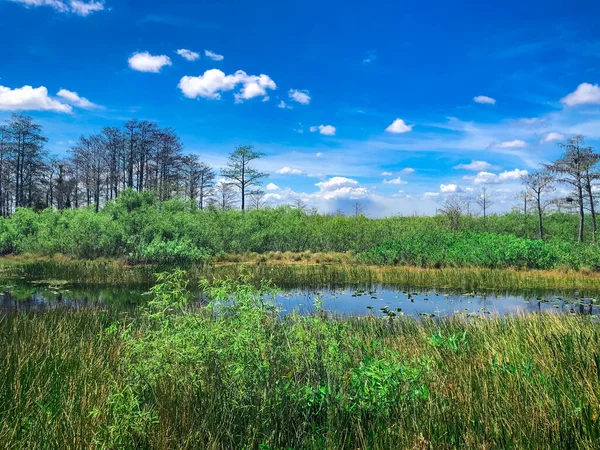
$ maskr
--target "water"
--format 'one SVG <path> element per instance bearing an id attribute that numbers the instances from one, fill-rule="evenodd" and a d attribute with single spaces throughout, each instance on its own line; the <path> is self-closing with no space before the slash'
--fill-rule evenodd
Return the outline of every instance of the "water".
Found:
<path id="1" fill-rule="evenodd" d="M 356 287 L 315 289 L 311 288 L 287 288 L 275 297 L 284 314 L 294 311 L 309 313 L 316 311 L 315 305 L 320 304 L 322 308 L 340 315 L 363 315 L 370 314 L 386 316 L 406 315 L 432 317 L 448 316 L 454 314 L 487 316 L 537 312 L 552 312 L 596 315 L 600 313 L 600 307 L 595 298 L 581 298 L 576 295 L 546 294 L 537 297 L 530 294 L 498 293 L 490 294 L 453 292 L 445 290 L 408 288 L 401 286 L 392 286 L 386 284 Z M 0 279 L 0 309 L 15 309 L 38 310 L 67 307 L 87 307 L 101 305 L 126 309 L 142 304 L 148 299 L 147 286 L 120 287 L 78 288 L 65 283 L 54 282 L 30 282 L 20 279 Z"/>

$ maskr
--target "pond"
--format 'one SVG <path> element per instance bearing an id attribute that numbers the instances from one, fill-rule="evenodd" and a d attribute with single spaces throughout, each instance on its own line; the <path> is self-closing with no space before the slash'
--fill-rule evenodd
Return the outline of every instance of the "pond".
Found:
<path id="1" fill-rule="evenodd" d="M 430 289 L 410 287 L 399 285 L 366 283 L 352 286 L 322 286 L 318 288 L 302 286 L 282 288 L 275 299 L 284 314 L 294 311 L 305 313 L 315 312 L 317 304 L 324 309 L 340 315 L 362 315 L 371 314 L 387 316 L 403 315 L 433 317 L 446 316 L 457 314 L 470 316 L 477 315 L 483 316 L 513 314 L 542 311 L 575 314 L 596 315 L 600 313 L 600 305 L 596 296 L 586 297 L 573 293 L 559 293 L 503 292 L 483 293 L 454 291 L 446 289 Z M 31 281 L 14 279 L 0 279 L 0 309 L 14 309 L 37 310 L 67 307 L 86 307 L 98 305 L 127 309 L 144 303 L 148 298 L 148 286 L 141 285 L 131 286 L 80 287 L 61 281 Z"/>

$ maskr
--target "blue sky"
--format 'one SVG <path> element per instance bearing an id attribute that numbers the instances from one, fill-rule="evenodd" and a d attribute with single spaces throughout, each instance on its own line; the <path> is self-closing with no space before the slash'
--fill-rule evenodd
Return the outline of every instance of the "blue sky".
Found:
<path id="1" fill-rule="evenodd" d="M 61 154 L 68 150 L 70 141 L 134 117 L 176 128 L 182 137 L 187 152 L 198 153 L 218 169 L 236 144 L 252 144 L 267 155 L 258 166 L 272 175 L 265 183 L 271 205 L 301 199 L 323 211 L 348 210 L 356 200 L 366 204 L 368 215 L 432 214 L 446 195 L 461 192 L 470 195 L 485 186 L 494 194 L 496 211 L 510 209 L 520 188 L 518 176 L 559 155 L 558 140 L 576 133 L 584 134 L 592 145 L 600 144 L 600 37 L 597 25 L 600 5 L 592 1 L 417 2 L 407 3 L 372 1 L 266 2 L 193 2 L 53 0 L 0 0 L 0 120 L 19 110 L 36 117 L 49 137 L 48 150 Z"/>

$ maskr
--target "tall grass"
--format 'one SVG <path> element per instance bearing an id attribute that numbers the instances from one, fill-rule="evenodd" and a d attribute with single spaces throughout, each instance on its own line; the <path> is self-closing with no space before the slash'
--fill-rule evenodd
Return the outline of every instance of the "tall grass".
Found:
<path id="1" fill-rule="evenodd" d="M 198 309 L 189 302 L 188 281 L 179 273 L 161 276 L 149 306 L 131 318 L 104 315 L 92 310 L 56 311 L 42 314 L 6 313 L 0 320 L 0 366 L 4 375 L 0 387 L 0 441 L 9 448 L 197 448 L 324 449 L 457 448 L 520 449 L 557 448 L 596 449 L 600 438 L 600 347 L 600 326 L 593 318 L 546 314 L 487 319 L 424 321 L 405 318 L 339 318 L 321 310 L 309 317 L 290 313 L 282 319 L 267 298 L 271 287 L 256 288 L 246 280 L 203 283 L 202 288 L 213 300 L 208 307 Z"/>

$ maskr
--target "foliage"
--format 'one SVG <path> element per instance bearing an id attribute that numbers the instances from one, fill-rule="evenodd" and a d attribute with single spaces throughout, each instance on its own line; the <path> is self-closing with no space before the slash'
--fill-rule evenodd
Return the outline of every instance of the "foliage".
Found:
<path id="1" fill-rule="evenodd" d="M 127 190 L 97 213 L 90 209 L 57 211 L 48 209 L 38 212 L 20 207 L 10 218 L 0 218 L 0 253 L 31 253 L 50 256 L 59 253 L 85 259 L 104 257 L 126 258 L 130 262 L 177 264 L 186 265 L 205 262 L 210 255 L 292 252 L 349 252 L 362 262 L 376 264 L 400 264 L 424 267 L 463 267 L 472 266 L 498 268 L 600 268 L 600 258 L 595 245 L 577 243 L 578 233 L 577 217 L 569 214 L 556 213 L 546 217 L 544 227 L 548 241 L 538 240 L 538 222 L 535 216 L 516 213 L 487 216 L 485 224 L 481 218 L 462 215 L 459 222 L 449 223 L 446 216 L 426 217 L 396 217 L 376 219 L 309 214 L 296 208 L 284 207 L 247 211 L 221 210 L 211 207 L 201 210 L 192 202 L 175 199 L 160 202 L 150 193 Z"/>
<path id="2" fill-rule="evenodd" d="M 0 441 L 9 448 L 306 448 L 310 449 L 401 448 L 560 448 L 595 449 L 600 435 L 600 405 L 599 350 L 600 324 L 591 318 L 548 314 L 474 320 L 449 319 L 420 321 L 408 318 L 335 317 L 322 310 L 314 316 L 282 315 L 270 300 L 273 292 L 269 284 L 260 289 L 248 283 L 245 277 L 201 284 L 209 306 L 199 308 L 182 271 L 160 275 L 149 306 L 129 317 L 98 310 L 58 310 L 35 314 L 9 312 L 0 317 L 0 364 L 5 380 L 0 386 Z"/>

